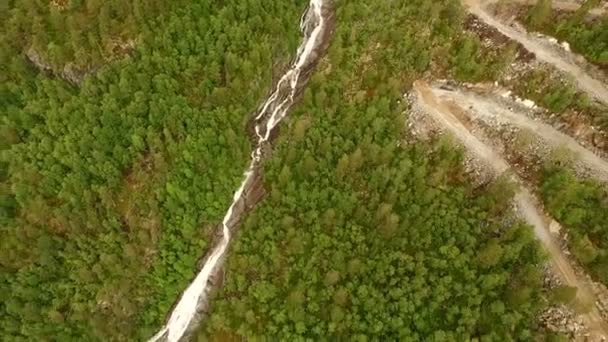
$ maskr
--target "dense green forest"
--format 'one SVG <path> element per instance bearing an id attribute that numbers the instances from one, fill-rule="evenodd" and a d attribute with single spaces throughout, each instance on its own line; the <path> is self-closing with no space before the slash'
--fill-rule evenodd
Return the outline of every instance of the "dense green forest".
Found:
<path id="1" fill-rule="evenodd" d="M 186 1 L 139 0 L 133 1 L 111 0 L 54 0 L 48 1 L 26 0 L 8 0 L 8 11 L 4 12 L 2 17 L 5 31 L 2 37 L 2 65 L 9 63 L 20 64 L 23 60 L 21 52 L 56 74 L 68 69 L 72 74 L 79 75 L 97 69 L 103 64 L 121 57 L 133 50 L 138 42 L 150 32 L 151 20 L 163 13 L 169 12 Z"/>
<path id="2" fill-rule="evenodd" d="M 550 214 L 566 228 L 569 235 L 570 247 L 575 257 L 585 266 L 592 276 L 603 283 L 608 285 L 608 223 L 607 219 L 608 207 L 608 193 L 604 185 L 594 180 L 580 180 L 569 170 L 553 166 L 545 168 L 540 187 L 540 192 L 546 207 Z"/>
<path id="3" fill-rule="evenodd" d="M 337 28 L 329 53 L 312 80 L 287 129 L 282 132 L 272 159 L 264 167 L 269 196 L 246 220 L 231 250 L 223 286 L 214 302 L 205 327 L 199 332 L 199 340 L 227 341 L 248 340 L 448 341 L 478 338 L 487 341 L 532 340 L 535 311 L 540 307 L 541 257 L 531 229 L 510 217 L 510 200 L 515 190 L 503 180 L 473 189 L 462 167 L 462 155 L 448 138 L 428 144 L 405 142 L 403 93 L 430 65 L 455 49 L 451 39 L 460 29 L 462 14 L 457 1 L 366 2 L 360 0 L 338 3 Z"/>
<path id="4" fill-rule="evenodd" d="M 168 1 L 154 0 L 9 0 L 0 13 L 0 263 L 0 340 L 13 341 L 138 341 L 152 336 L 195 273 L 240 182 L 251 151 L 246 124 L 295 53 L 299 41 L 298 22 L 307 1 L 223 0 Z M 515 187 L 502 178 L 475 188 L 463 167 L 463 154 L 448 137 L 415 143 L 404 125 L 410 107 L 403 96 L 414 80 L 429 74 L 470 82 L 495 80 L 515 56 L 514 51 L 485 50 L 477 36 L 463 32 L 464 13 L 459 0 L 363 1 L 336 1 L 336 27 L 330 46 L 281 133 L 262 171 L 267 196 L 245 219 L 231 246 L 221 287 L 211 306 L 211 313 L 198 334 L 199 340 L 300 340 L 506 341 L 543 339 L 534 318 L 551 297 L 542 290 L 543 256 L 530 227 L 517 219 L 510 210 Z M 594 182 L 578 180 L 565 170 L 546 169 L 541 190 L 549 211 L 571 231 L 574 253 L 598 279 L 606 280 L 608 226 L 601 219 L 608 206 L 606 193 Z M 564 84 L 530 95 L 557 113 L 573 106 L 596 109 Z M 541 74 L 529 84 L 548 84 Z"/>
<path id="5" fill-rule="evenodd" d="M 514 47 L 509 46 L 505 49 L 488 49 L 483 46 L 478 36 L 472 33 L 456 35 L 452 46 L 449 51 L 449 55 L 446 63 L 439 59 L 437 65 L 440 67 L 434 70 L 434 74 L 440 73 L 442 69 L 447 71 L 450 77 L 458 81 L 468 82 L 495 81 L 499 79 L 506 66 L 513 62 L 516 54 Z"/>
<path id="6" fill-rule="evenodd" d="M 576 11 L 569 14 L 560 12 L 551 11 L 552 5 L 552 0 L 538 0 L 536 5 L 531 7 L 524 16 L 523 21 L 530 29 L 538 31 L 557 38 L 561 41 L 565 41 L 569 43 L 574 51 L 583 55 L 588 60 L 597 64 L 604 69 L 608 69 L 608 15 L 603 16 L 592 20 L 587 20 L 586 17 L 589 10 L 595 7 L 601 6 L 601 0 L 586 0 L 582 6 Z"/>
<path id="7" fill-rule="evenodd" d="M 295 52 L 299 39 L 297 23 L 305 1 L 199 1 L 187 2 L 139 1 L 69 1 L 8 1 L 8 11 L 2 10 L 1 130 L 0 199 L 0 337 L 3 341 L 32 340 L 80 341 L 139 340 L 150 337 L 161 324 L 170 307 L 194 275 L 197 264 L 229 204 L 249 158 L 250 144 L 244 132 L 247 119 L 270 89 L 274 72 L 279 72 Z M 56 69 L 73 62 L 102 67 L 97 73 L 84 79 L 80 87 L 42 73 L 26 61 L 25 53 L 32 47 Z M 129 54 L 107 58 L 107 49 L 116 38 L 138 41 Z"/>

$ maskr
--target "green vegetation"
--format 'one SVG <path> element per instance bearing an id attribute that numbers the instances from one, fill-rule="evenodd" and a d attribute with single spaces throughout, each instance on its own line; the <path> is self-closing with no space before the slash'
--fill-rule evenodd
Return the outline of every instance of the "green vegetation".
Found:
<path id="1" fill-rule="evenodd" d="M 0 311 L 0 340 L 75 341 L 140 340 L 151 336 L 195 272 L 197 259 L 204 254 L 208 241 L 229 204 L 249 158 L 250 144 L 244 133 L 246 121 L 270 87 L 274 69 L 287 63 L 299 40 L 297 23 L 305 1 L 233 1 L 193 1 L 182 7 L 178 1 L 154 6 L 152 1 L 57 1 L 44 5 L 64 4 L 67 10 L 41 9 L 42 1 L 9 1 L 9 11 L 3 11 L 3 58 L 0 91 Z M 137 40 L 133 53 L 102 68 L 96 75 L 90 75 L 78 89 L 60 79 L 45 77 L 29 66 L 22 54 L 31 42 L 55 69 L 78 60 L 88 66 L 107 61 L 105 51 L 116 37 Z M 75 31 L 88 34 L 82 51 L 74 49 L 80 40 L 70 40 Z M 58 27 L 66 17 L 66 29 Z M 127 26 L 115 26 L 117 20 Z"/>
<path id="2" fill-rule="evenodd" d="M 576 298 L 578 288 L 564 285 L 562 285 L 552 290 L 553 300 L 558 303 L 569 304 L 573 303 Z"/>
<path id="3" fill-rule="evenodd" d="M 571 46 L 574 51 L 583 55 L 590 61 L 597 64 L 603 68 L 608 68 L 608 16 L 604 16 L 596 19 L 590 22 L 585 19 L 589 10 L 600 5 L 600 0 L 588 0 L 576 11 L 569 14 L 560 14 L 554 13 L 551 9 L 551 0 L 538 0 L 537 4 L 530 8 L 523 21 L 532 30 L 539 31 L 563 41 L 567 41 Z"/>
<path id="4" fill-rule="evenodd" d="M 534 101 L 551 112 L 565 116 L 574 112 L 581 113 L 588 119 L 590 124 L 596 126 L 605 131 L 608 131 L 608 106 L 592 100 L 586 93 L 576 90 L 575 86 L 570 83 L 559 78 L 548 71 L 543 69 L 534 69 L 511 81 L 510 87 L 514 89 L 515 93 L 523 98 L 530 99 Z"/>
<path id="5" fill-rule="evenodd" d="M 55 72 L 62 72 L 64 67 L 77 72 L 84 72 L 98 68 L 102 64 L 122 56 L 132 50 L 137 41 L 145 35 L 150 33 L 151 20 L 185 2 L 181 0 L 177 1 L 143 0 L 133 1 L 111 0 L 55 0 L 47 1 L 25 0 L 8 0 L 9 9 L 2 18 L 5 31 L 2 37 L 3 65 L 10 63 L 20 64 L 22 60 L 15 52 L 19 53 L 23 52 L 36 57 L 49 69 Z"/>
<path id="6" fill-rule="evenodd" d="M 515 52 L 513 47 L 497 50 L 485 49 L 480 42 L 478 37 L 472 34 L 465 34 L 455 41 L 451 51 L 450 64 L 452 75 L 457 81 L 471 82 L 490 81 L 497 80 L 504 68 L 512 62 L 515 56 Z"/>
<path id="7" fill-rule="evenodd" d="M 285 68 L 299 41 L 297 22 L 306 1 L 229 0 L 225 1 L 8 0 L 8 11 L 0 12 L 3 30 L 0 40 L 0 336 L 1 340 L 132 341 L 150 338 L 195 272 L 198 259 L 203 256 L 248 162 L 250 146 L 244 126 L 268 91 L 275 72 Z M 441 341 L 478 339 L 482 341 L 532 340 L 537 334 L 534 317 L 546 301 L 570 303 L 577 291 L 566 286 L 548 294 L 541 293 L 543 258 L 530 227 L 517 220 L 510 211 L 514 187 L 504 179 L 474 189 L 463 167 L 463 155 L 448 138 L 424 143 L 406 143 L 404 92 L 428 71 L 468 82 L 495 80 L 514 57 L 514 47 L 507 51 L 487 50 L 475 35 L 462 33 L 464 15 L 459 0 L 337 1 L 337 28 L 330 46 L 263 168 L 267 197 L 246 219 L 230 250 L 224 286 L 213 303 L 211 315 L 199 335 L 199 340 L 365 340 Z M 542 189 L 549 210 L 573 232 L 573 250 L 597 278 L 606 280 L 606 225 L 598 219 L 607 208 L 606 194 L 595 183 L 580 181 L 561 171 L 548 171 Z M 546 74 L 530 74 L 528 97 L 561 114 L 576 107 L 603 121 L 601 109 L 565 84 L 547 85 Z M 549 25 L 541 8 L 533 20 L 539 27 Z"/>
<path id="8" fill-rule="evenodd" d="M 569 123 L 585 121 L 587 125 L 591 125 L 603 131 L 608 133 L 608 106 L 591 98 L 584 92 L 578 91 L 571 81 L 565 79 L 550 68 L 532 68 L 516 72 L 515 76 L 504 77 L 500 80 L 519 97 L 532 100 L 540 106 L 549 110 L 549 115 L 556 114 L 561 115 L 561 121 Z M 515 59 L 517 48 L 512 42 L 495 41 L 493 46 L 483 46 L 475 36 L 470 38 L 474 41 L 467 44 L 469 53 L 465 53 L 458 59 L 452 76 L 457 80 L 473 82 L 499 79 L 502 71 Z M 532 29 L 555 23 L 557 19 L 552 17 L 551 1 L 540 0 L 537 5 L 529 9 L 526 17 L 521 19 Z M 506 1 L 497 3 L 495 9 L 504 15 L 521 9 L 520 5 Z M 528 52 L 521 52 L 519 58 L 526 60 L 532 57 Z M 590 2 L 583 9 L 588 10 Z M 486 33 L 479 32 L 480 37 Z M 582 10 L 576 13 L 585 12 Z"/>
<path id="9" fill-rule="evenodd" d="M 554 217 L 566 228 L 569 234 L 570 247 L 574 255 L 587 269 L 592 276 L 603 283 L 608 285 L 608 223 L 607 219 L 608 207 L 608 193 L 598 181 L 577 179 L 573 173 L 567 169 L 556 167 L 548 167 L 544 173 L 540 189 L 541 194 L 547 210 Z"/>
<path id="10" fill-rule="evenodd" d="M 534 30 L 539 30 L 546 26 L 550 20 L 553 12 L 552 7 L 552 0 L 538 0 L 536 4 L 530 8 L 527 14 L 525 22 Z"/>
<path id="11" fill-rule="evenodd" d="M 485 341 L 531 340 L 535 312 L 540 305 L 541 259 L 531 228 L 510 219 L 510 200 L 514 190 L 504 179 L 479 189 L 472 189 L 462 167 L 462 153 L 453 149 L 453 141 L 442 140 L 429 144 L 400 144 L 404 133 L 402 94 L 451 44 L 451 37 L 461 29 L 458 1 L 365 2 L 358 0 L 338 3 L 337 28 L 331 48 L 310 83 L 300 106 L 294 110 L 289 128 L 283 130 L 273 157 L 264 167 L 269 196 L 249 216 L 234 241 L 228 261 L 224 285 L 213 304 L 213 310 L 198 338 L 202 341 L 254 340 L 445 341 L 478 338 Z"/>

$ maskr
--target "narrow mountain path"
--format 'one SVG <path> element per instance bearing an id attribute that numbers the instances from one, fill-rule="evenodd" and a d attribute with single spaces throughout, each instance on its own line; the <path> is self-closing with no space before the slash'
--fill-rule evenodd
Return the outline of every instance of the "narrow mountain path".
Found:
<path id="1" fill-rule="evenodd" d="M 514 199 L 520 213 L 534 228 L 535 234 L 544 247 L 548 254 L 554 271 L 561 277 L 565 284 L 577 287 L 577 299 L 582 303 L 595 303 L 595 297 L 591 285 L 585 277 L 578 277 L 559 245 L 552 236 L 549 229 L 550 218 L 546 217 L 539 208 L 539 203 L 531 192 L 525 188 L 523 181 L 512 173 L 511 177 L 516 183 L 520 184 L 520 188 Z M 497 175 L 502 174 L 510 169 L 508 162 L 489 146 L 476 136 L 458 119 L 458 115 L 452 112 L 453 106 L 443 101 L 437 97 L 430 86 L 421 80 L 414 83 L 414 89 L 417 99 L 414 104 L 414 108 L 428 114 L 439 124 L 460 140 L 467 150 L 471 151 L 479 159 L 488 164 Z M 602 341 L 602 338 L 608 338 L 608 322 L 604 321 L 597 308 L 594 304 L 589 312 L 579 314 L 590 329 L 592 341 Z"/>
<path id="2" fill-rule="evenodd" d="M 240 186 L 233 196 L 233 201 L 226 213 L 221 225 L 221 237 L 205 260 L 203 267 L 176 303 L 165 325 L 156 335 L 151 338 L 150 342 L 163 341 L 178 342 L 196 325 L 201 323 L 202 317 L 209 304 L 209 294 L 212 288 L 225 259 L 225 254 L 231 240 L 231 232 L 239 221 L 243 213 L 261 198 L 254 193 L 259 190 L 260 167 L 265 151 L 270 148 L 272 134 L 279 123 L 284 119 L 298 94 L 302 91 L 314 67 L 323 53 L 330 35 L 333 13 L 329 0 L 310 0 L 309 6 L 301 18 L 299 25 L 304 38 L 297 50 L 297 55 L 292 65 L 278 81 L 273 91 L 253 118 L 256 142 L 255 148 L 251 155 L 251 161 Z"/>
<path id="3" fill-rule="evenodd" d="M 565 59 L 556 52 L 530 38 L 527 33 L 509 26 L 501 22 L 490 14 L 485 8 L 486 5 L 496 0 L 463 0 L 463 2 L 470 12 L 487 24 L 495 28 L 509 38 L 522 44 L 525 49 L 535 54 L 538 59 L 552 65 L 574 79 L 581 90 L 600 101 L 608 104 L 608 87 L 601 81 L 592 77 L 581 67 Z"/>

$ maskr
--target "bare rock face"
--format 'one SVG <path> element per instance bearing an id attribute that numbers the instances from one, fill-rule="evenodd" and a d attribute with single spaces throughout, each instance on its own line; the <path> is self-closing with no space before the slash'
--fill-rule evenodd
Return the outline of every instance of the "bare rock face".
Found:
<path id="1" fill-rule="evenodd" d="M 52 71 L 52 69 L 51 65 L 46 62 L 33 48 L 34 47 L 30 47 L 26 52 L 26 56 L 29 61 L 36 67 L 40 70 L 44 72 L 48 72 Z"/>
<path id="2" fill-rule="evenodd" d="M 597 282 L 593 282 L 592 284 L 594 292 L 597 297 L 596 305 L 602 317 L 608 321 L 608 288 L 604 284 Z"/>
<path id="3" fill-rule="evenodd" d="M 546 265 L 544 268 L 544 287 L 549 289 L 553 289 L 563 285 L 563 283 L 559 276 L 554 272 L 550 266 Z"/>
<path id="4" fill-rule="evenodd" d="M 592 135 L 592 144 L 601 150 L 608 150 L 608 143 L 605 142 L 608 141 L 608 139 L 605 139 L 602 134 L 596 133 Z"/>
<path id="5" fill-rule="evenodd" d="M 65 10 L 68 6 L 68 1 L 66 0 L 51 0 L 50 5 L 51 6 L 57 10 L 61 11 Z"/>
<path id="6" fill-rule="evenodd" d="M 73 63 L 67 63 L 61 71 L 54 70 L 51 64 L 46 61 L 44 57 L 39 54 L 32 46 L 25 53 L 26 58 L 40 71 L 63 79 L 75 85 L 80 85 L 86 75 L 95 72 L 96 69 L 85 69 L 79 68 Z"/>
<path id="7" fill-rule="evenodd" d="M 73 63 L 69 63 L 64 66 L 63 72 L 61 73 L 61 77 L 74 84 L 75 84 L 79 85 L 83 80 L 85 76 L 94 71 L 95 70 L 79 70 L 75 67 Z"/>
<path id="8" fill-rule="evenodd" d="M 566 335 L 573 339 L 580 339 L 588 334 L 587 329 L 579 318 L 578 319 L 576 314 L 566 307 L 562 305 L 555 307 L 550 307 L 541 314 L 539 318 L 541 325 L 553 332 L 558 332 Z"/>

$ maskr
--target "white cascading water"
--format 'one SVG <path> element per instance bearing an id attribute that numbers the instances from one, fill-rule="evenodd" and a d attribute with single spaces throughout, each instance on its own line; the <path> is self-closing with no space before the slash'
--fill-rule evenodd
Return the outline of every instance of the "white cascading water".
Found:
<path id="1" fill-rule="evenodd" d="M 322 14 L 324 0 L 310 0 L 309 6 L 300 19 L 300 28 L 304 35 L 304 39 L 298 48 L 296 60 L 292 66 L 279 80 L 274 91 L 262 106 L 255 118 L 256 122 L 255 131 L 258 138 L 256 147 L 251 156 L 251 162 L 247 170 L 244 174 L 244 179 L 239 188 L 234 194 L 232 202 L 222 222 L 222 238 L 206 261 L 202 269 L 182 295 L 179 301 L 175 306 L 167 323 L 149 342 L 155 342 L 165 337 L 168 342 L 176 342 L 183 337 L 193 319 L 196 315 L 200 303 L 206 299 L 209 286 L 209 279 L 220 263 L 230 241 L 230 233 L 229 224 L 234 218 L 234 211 L 239 202 L 243 200 L 243 195 L 251 185 L 255 174 L 254 170 L 260 162 L 262 151 L 262 145 L 268 140 L 273 129 L 285 116 L 293 101 L 303 67 L 307 66 L 315 48 L 319 46 L 325 27 L 325 19 Z M 311 24 L 314 25 L 312 32 L 308 32 Z M 290 87 L 286 93 L 286 86 Z"/>

